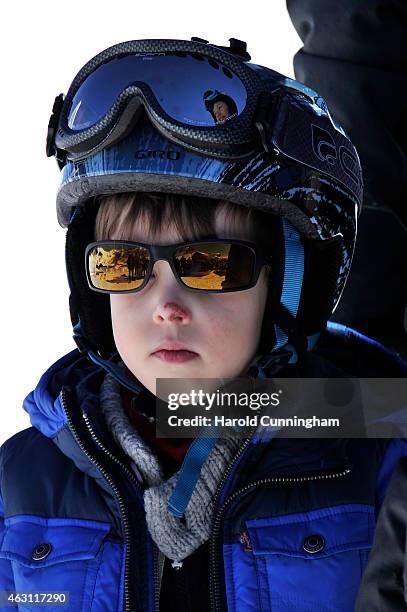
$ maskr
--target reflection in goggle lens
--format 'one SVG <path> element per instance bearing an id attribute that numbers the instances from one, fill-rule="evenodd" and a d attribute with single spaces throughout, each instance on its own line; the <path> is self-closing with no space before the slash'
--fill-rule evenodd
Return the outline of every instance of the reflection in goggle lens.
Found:
<path id="1" fill-rule="evenodd" d="M 71 130 L 78 131 L 89 128 L 101 120 L 112 107 L 119 95 L 128 87 L 134 85 L 147 87 L 163 110 L 171 119 L 193 126 L 212 126 L 226 121 L 242 113 L 246 105 L 247 97 L 246 87 L 238 76 L 221 63 L 203 55 L 183 53 L 132 53 L 120 58 L 114 58 L 95 69 L 81 84 L 72 101 L 68 117 L 68 126 Z"/>

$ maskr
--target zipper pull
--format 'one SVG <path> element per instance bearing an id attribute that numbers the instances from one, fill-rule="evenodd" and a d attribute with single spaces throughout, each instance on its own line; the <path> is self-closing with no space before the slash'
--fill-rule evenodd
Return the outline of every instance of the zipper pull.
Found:
<path id="1" fill-rule="evenodd" d="M 245 552 L 252 552 L 253 550 L 248 531 L 244 528 L 242 528 L 240 532 L 239 540 L 242 545 Z"/>
<path id="2" fill-rule="evenodd" d="M 171 564 L 173 568 L 177 570 L 181 569 L 183 565 L 183 561 L 177 561 L 173 560 Z"/>

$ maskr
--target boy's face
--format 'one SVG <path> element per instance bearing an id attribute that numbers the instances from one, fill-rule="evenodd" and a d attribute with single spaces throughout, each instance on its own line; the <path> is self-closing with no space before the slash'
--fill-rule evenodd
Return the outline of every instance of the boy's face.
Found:
<path id="1" fill-rule="evenodd" d="M 228 106 L 224 101 L 217 101 L 213 106 L 213 112 L 215 116 L 216 121 L 220 122 L 226 120 L 229 116 L 230 114 Z"/>
<path id="2" fill-rule="evenodd" d="M 256 286 L 247 290 L 222 294 L 193 292 L 179 285 L 167 261 L 156 261 L 147 286 L 138 293 L 110 295 L 112 326 L 117 349 L 126 366 L 143 385 L 155 394 L 156 388 L 156 378 L 233 378 L 242 374 L 256 353 L 260 337 L 261 324 L 267 295 L 267 270 L 263 267 Z M 184 241 L 175 228 L 168 223 L 158 237 L 151 241 L 146 222 L 141 219 L 127 239 L 148 243 L 169 244 Z M 222 210 L 216 212 L 215 225 L 217 237 L 251 240 L 247 226 L 226 216 Z M 168 353 L 153 353 L 165 341 L 182 343 L 193 354 L 179 353 L 180 361 L 168 361 Z"/>

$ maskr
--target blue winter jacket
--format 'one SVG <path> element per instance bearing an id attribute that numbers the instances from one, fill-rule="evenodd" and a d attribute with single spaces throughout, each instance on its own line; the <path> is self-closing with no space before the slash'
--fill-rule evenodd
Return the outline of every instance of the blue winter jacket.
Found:
<path id="1" fill-rule="evenodd" d="M 158 607 L 159 582 L 157 565 L 158 551 L 148 532 L 143 508 L 142 488 L 126 456 L 108 432 L 98 406 L 99 387 L 106 372 L 75 349 L 49 368 L 23 404 L 30 417 L 32 426 L 9 438 L 0 449 L 1 513 L 5 520 L 0 529 L 0 590 L 47 593 L 69 592 L 69 606 L 31 606 L 20 603 L 18 610 L 48 610 L 154 612 Z M 217 492 L 210 544 L 210 596 L 212 610 L 237 612 L 352 611 L 372 543 L 376 519 L 390 477 L 400 457 L 407 454 L 407 440 L 345 439 L 285 439 L 277 437 L 266 441 L 247 437 L 225 473 Z M 308 358 L 303 375 L 326 376 L 334 370 L 362 376 L 406 376 L 407 365 L 383 347 L 342 326 L 330 326 Z"/>

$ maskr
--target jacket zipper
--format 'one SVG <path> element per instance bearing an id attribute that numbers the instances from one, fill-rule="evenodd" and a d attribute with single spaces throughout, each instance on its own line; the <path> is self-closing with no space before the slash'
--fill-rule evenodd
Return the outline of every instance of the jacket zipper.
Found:
<path id="1" fill-rule="evenodd" d="M 68 408 L 66 397 L 66 391 L 62 387 L 61 394 L 61 402 L 66 415 L 71 430 L 77 442 L 81 449 L 89 459 L 100 471 L 112 489 L 118 503 L 123 523 L 126 549 L 125 560 L 124 585 L 124 595 L 125 607 L 124 612 L 132 612 L 129 584 L 130 576 L 129 577 L 132 555 L 132 543 L 130 529 L 130 523 L 125 501 L 113 479 L 97 459 L 94 458 L 86 449 L 73 423 L 72 416 Z M 86 414 L 82 414 L 87 428 L 92 438 L 102 451 L 124 471 L 136 487 L 143 493 L 143 490 L 134 473 L 104 446 L 95 433 Z M 158 611 L 158 602 L 160 585 L 157 586 L 157 555 L 154 549 L 154 582 L 155 610 Z"/>
<path id="2" fill-rule="evenodd" d="M 210 543 L 210 561 L 209 565 L 210 573 L 210 596 L 211 610 L 214 612 L 218 609 L 217 603 L 219 595 L 219 580 L 217 568 L 214 567 L 217 561 L 217 555 L 215 549 L 215 537 L 214 537 L 216 525 L 215 521 L 213 521 L 213 525 L 211 529 L 209 541 Z M 245 439 L 243 443 L 238 449 L 235 455 L 223 475 L 216 490 L 213 505 L 215 514 L 214 518 L 217 518 L 216 507 L 217 501 L 224 484 L 238 460 L 249 444 L 257 428 L 253 427 L 248 438 Z"/>
<path id="3" fill-rule="evenodd" d="M 154 566 L 155 602 L 155 612 L 159 612 L 159 600 L 162 580 L 164 568 L 165 559 L 165 555 L 161 552 L 154 542 Z"/>
<path id="4" fill-rule="evenodd" d="M 289 482 L 303 482 L 315 480 L 323 480 L 343 477 L 350 473 L 350 467 L 345 467 L 339 471 L 327 472 L 306 476 L 278 476 L 261 479 L 253 482 L 239 489 L 227 498 L 219 510 L 215 513 L 210 538 L 210 590 L 211 612 L 222 612 L 220 595 L 219 546 L 218 540 L 221 532 L 220 528 L 223 514 L 228 506 L 236 497 L 245 492 L 262 484 Z M 246 438 L 244 443 L 240 446 L 232 462 L 230 463 L 219 484 L 215 495 L 214 506 L 216 510 L 216 503 L 223 485 L 230 474 L 235 464 L 249 444 L 257 427 L 251 429 L 250 437 Z"/>

